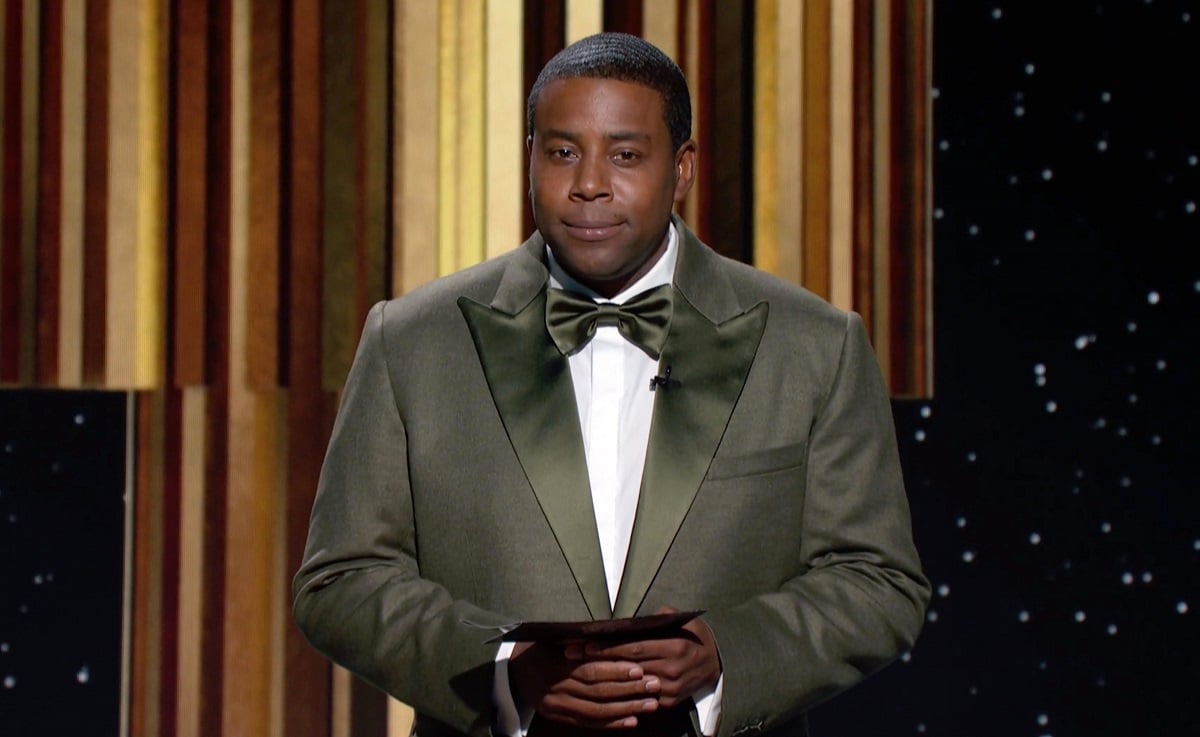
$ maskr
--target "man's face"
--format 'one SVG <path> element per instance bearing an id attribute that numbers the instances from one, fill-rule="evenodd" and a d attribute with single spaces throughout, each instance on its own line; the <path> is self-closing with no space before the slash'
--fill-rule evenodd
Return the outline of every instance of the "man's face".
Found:
<path id="1" fill-rule="evenodd" d="M 673 206 L 687 195 L 694 177 L 695 145 L 690 140 L 674 152 L 664 117 L 663 97 L 657 91 L 639 84 L 606 79 L 571 78 L 552 81 L 540 91 L 535 108 L 533 133 L 529 141 L 531 194 L 535 221 L 558 263 L 575 279 L 605 296 L 613 296 L 646 273 L 665 249 L 667 228 Z"/>

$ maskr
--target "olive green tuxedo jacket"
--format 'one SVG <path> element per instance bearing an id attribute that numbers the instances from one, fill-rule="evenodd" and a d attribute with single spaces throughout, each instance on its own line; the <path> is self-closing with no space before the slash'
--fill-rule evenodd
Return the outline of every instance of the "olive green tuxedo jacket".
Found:
<path id="1" fill-rule="evenodd" d="M 544 242 L 537 234 L 515 251 L 372 308 L 343 395 L 313 509 L 308 544 L 294 586 L 296 621 L 317 650 L 416 709 L 419 737 L 456 733 L 487 734 L 494 717 L 492 683 L 497 645 L 484 643 L 493 628 L 525 619 L 576 620 L 651 613 L 663 606 L 701 610 L 718 643 L 724 676 L 720 737 L 755 732 L 806 734 L 804 711 L 882 666 L 913 645 L 930 592 L 914 549 L 888 397 L 859 317 L 835 309 L 808 292 L 715 254 L 676 220 L 681 236 L 672 319 L 660 366 L 671 366 L 671 386 L 657 392 L 642 489 L 616 607 L 609 606 L 569 365 L 546 333 Z"/>

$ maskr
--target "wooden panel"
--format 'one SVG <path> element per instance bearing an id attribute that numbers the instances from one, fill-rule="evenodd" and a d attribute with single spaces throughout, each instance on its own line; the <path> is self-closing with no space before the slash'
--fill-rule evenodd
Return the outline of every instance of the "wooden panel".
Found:
<path id="1" fill-rule="evenodd" d="M 87 3 L 85 25 L 87 65 L 85 72 L 85 91 L 84 112 L 87 122 L 84 135 L 84 220 L 83 224 L 84 260 L 83 360 L 82 369 L 84 384 L 103 385 L 107 351 L 108 293 L 108 188 L 109 139 L 110 0 L 95 0 Z"/>
<path id="2" fill-rule="evenodd" d="M 19 93 L 20 55 L 11 51 L 20 48 L 21 15 L 24 7 L 19 3 L 8 2 L 0 10 L 0 36 L 3 40 L 3 52 L 0 56 L 0 383 L 17 381 L 19 297 L 19 214 L 19 168 L 8 165 L 19 156 L 21 136 Z"/>
<path id="3" fill-rule="evenodd" d="M 276 387 L 280 384 L 280 318 L 281 308 L 280 269 L 280 245 L 281 169 L 280 156 L 282 96 L 280 86 L 282 55 L 283 16 L 280 3 L 275 0 L 250 0 L 249 39 L 248 159 L 249 163 L 246 186 L 248 270 L 254 277 L 254 287 L 247 295 L 245 310 L 247 341 L 245 360 L 245 379 L 251 387 L 262 391 Z"/>
<path id="4" fill-rule="evenodd" d="M 678 45 L 679 5 L 675 2 L 664 2 L 660 0 L 642 0 L 641 20 L 642 24 L 642 37 L 657 47 L 679 64 Z"/>
<path id="5" fill-rule="evenodd" d="M 322 53 L 320 113 L 321 145 L 322 268 L 321 331 L 321 354 L 322 388 L 335 392 L 345 379 L 358 337 L 357 311 L 354 296 L 356 289 L 362 222 L 356 211 L 361 192 L 356 169 L 358 147 L 362 134 L 356 108 L 364 93 L 355 74 L 355 59 L 361 47 L 356 34 L 355 16 L 361 9 L 361 3 L 323 3 L 321 33 Z"/>
<path id="6" fill-rule="evenodd" d="M 173 256 L 173 288 L 172 363 L 174 384 L 181 387 L 208 383 L 206 349 L 208 291 L 206 285 L 208 217 L 208 163 L 210 152 L 208 120 L 211 103 L 209 77 L 209 2 L 205 0 L 180 0 L 171 19 L 172 45 L 177 62 L 172 66 L 173 76 L 170 98 L 173 123 L 172 135 L 170 245 Z"/>
<path id="7" fill-rule="evenodd" d="M 438 6 L 434 3 L 404 2 L 397 14 L 395 31 L 398 41 L 394 56 L 396 87 L 394 142 L 396 159 L 393 210 L 395 239 L 394 243 L 392 293 L 404 293 L 437 276 L 438 209 L 438 116 L 430 112 L 438 110 L 438 70 L 433 60 L 438 59 Z"/>
<path id="8" fill-rule="evenodd" d="M 809 0 L 804 4 L 803 97 L 803 128 L 801 152 L 804 157 L 801 204 L 803 208 L 802 239 L 802 278 L 805 286 L 827 300 L 830 295 L 829 266 L 829 192 L 830 158 L 829 152 L 830 120 L 830 41 L 829 36 L 831 0 Z"/>
<path id="9" fill-rule="evenodd" d="M 109 109 L 113 124 L 109 129 L 108 210 L 108 300 L 107 341 L 124 349 L 106 354 L 106 385 L 114 387 L 154 386 L 161 370 L 161 337 L 163 314 L 158 305 L 161 298 L 162 180 L 164 165 L 162 158 L 162 66 L 161 7 L 152 0 L 116 0 L 111 7 L 111 73 L 120 83 L 109 86 Z"/>
<path id="10" fill-rule="evenodd" d="M 165 395 L 160 392 L 137 392 L 135 396 L 134 461 L 135 479 L 133 539 L 137 542 L 134 546 L 132 615 L 131 674 L 129 701 L 130 715 L 130 735 L 161 735 L 167 733 L 162 718 L 164 660 L 170 660 L 169 652 L 162 649 L 164 626 L 164 549 L 166 541 L 164 519 L 164 425 Z"/>
<path id="11" fill-rule="evenodd" d="M 724 255 L 748 263 L 753 259 L 753 165 L 755 151 L 753 137 L 753 36 L 754 30 L 753 3 L 717 3 L 713 4 L 710 32 L 713 38 L 710 98 L 716 103 L 712 106 L 711 139 L 714 143 L 707 152 L 711 162 L 710 179 L 712 216 L 708 224 L 712 246 Z"/>
<path id="12" fill-rule="evenodd" d="M 522 72 L 523 48 L 522 5 L 514 2 L 493 2 L 488 3 L 486 29 L 486 173 L 486 257 L 493 257 L 516 247 L 524 238 L 522 218 L 528 181 L 524 169 L 525 105 Z"/>
<path id="13" fill-rule="evenodd" d="M 564 48 L 564 41 L 566 34 L 566 0 L 524 0 L 525 19 L 524 34 L 524 83 L 523 88 L 526 99 L 540 71 L 553 56 Z M 525 198 L 522 217 L 523 225 L 522 232 L 527 234 L 532 232 L 535 226 L 528 198 Z M 528 161 L 527 156 L 523 160 L 527 169 Z"/>
<path id="14" fill-rule="evenodd" d="M 855 24 L 862 21 L 855 16 L 853 2 L 831 3 L 829 33 L 829 124 L 828 137 L 829 159 L 829 222 L 828 241 L 829 299 L 837 307 L 848 310 L 853 308 L 854 278 L 853 264 L 855 139 L 854 116 L 855 89 L 854 84 Z"/>
<path id="15" fill-rule="evenodd" d="M 321 256 L 321 135 L 320 131 L 321 47 L 321 17 L 319 0 L 293 0 L 287 20 L 290 41 L 284 67 L 285 99 L 284 127 L 288 131 L 284 165 L 285 191 L 284 224 L 287 281 L 285 310 L 287 347 L 285 383 L 288 393 L 285 424 L 279 441 L 286 452 L 286 514 L 284 568 L 292 572 L 298 568 L 307 534 L 308 520 L 330 425 L 330 401 L 321 391 L 320 336 Z M 329 722 L 329 666 L 303 639 L 295 627 L 287 627 L 284 643 L 284 682 L 288 685 L 283 713 L 283 734 L 293 737 L 324 734 Z"/>
<path id="16" fill-rule="evenodd" d="M 59 230 L 61 242 L 60 282 L 57 289 L 59 300 L 58 371 L 57 384 L 63 387 L 80 387 L 83 379 L 84 247 L 83 231 L 84 217 L 84 134 L 86 123 L 84 115 L 86 52 L 85 7 L 79 3 L 65 3 L 63 7 L 62 116 L 61 202 Z"/>
<path id="17" fill-rule="evenodd" d="M 566 17 L 564 43 L 568 45 L 587 36 L 601 32 L 604 28 L 604 0 L 566 0 Z"/>
<path id="18" fill-rule="evenodd" d="M 38 384 L 53 385 L 58 379 L 58 338 L 60 323 L 58 291 L 61 267 L 62 159 L 62 112 L 63 90 L 62 67 L 63 45 L 63 7 L 56 2 L 43 6 L 40 45 L 40 67 L 41 85 L 38 109 L 39 145 L 37 149 L 37 208 L 36 217 L 34 314 L 36 323 L 33 379 Z"/>
<path id="19" fill-rule="evenodd" d="M 362 132 L 356 152 L 356 173 L 359 194 L 355 216 L 360 220 L 356 282 L 354 301 L 356 311 L 347 332 L 356 339 L 369 308 L 376 302 L 389 296 L 391 237 L 389 226 L 391 118 L 389 91 L 391 78 L 388 63 L 392 38 L 392 4 L 387 0 L 362 0 L 357 19 L 356 35 L 361 39 L 355 61 L 356 85 L 363 91 L 356 105 L 357 128 Z M 340 379 L 335 391 L 341 388 Z"/>
<path id="20" fill-rule="evenodd" d="M 603 0 L 603 30 L 607 32 L 619 32 L 644 37 L 644 20 L 645 0 Z M 659 3 L 668 7 L 671 3 Z"/>

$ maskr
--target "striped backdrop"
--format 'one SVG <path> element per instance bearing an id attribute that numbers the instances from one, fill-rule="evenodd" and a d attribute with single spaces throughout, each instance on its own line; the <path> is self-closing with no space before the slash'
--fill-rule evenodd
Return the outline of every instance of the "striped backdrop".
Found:
<path id="1" fill-rule="evenodd" d="M 314 655 L 289 623 L 289 577 L 299 560 L 316 480 L 340 389 L 370 304 L 517 246 L 533 226 L 525 197 L 524 98 L 539 68 L 566 42 L 603 29 L 644 35 L 680 62 L 692 87 L 700 179 L 681 211 L 714 248 L 803 285 L 864 315 L 894 395 L 919 397 L 932 392 L 929 242 L 929 0 L 5 0 L 0 23 L 0 386 L 114 389 L 134 396 L 133 519 L 125 728 L 132 735 L 289 737 L 406 734 L 410 713 Z"/>

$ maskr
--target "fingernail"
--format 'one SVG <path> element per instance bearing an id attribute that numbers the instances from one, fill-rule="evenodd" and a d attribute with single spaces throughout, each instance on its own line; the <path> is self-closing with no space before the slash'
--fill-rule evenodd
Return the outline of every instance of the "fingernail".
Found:
<path id="1" fill-rule="evenodd" d="M 655 693 L 659 691 L 661 687 L 661 681 L 657 678 L 651 678 L 646 681 L 645 686 L 645 691 Z"/>
<path id="2" fill-rule="evenodd" d="M 651 712 L 656 711 L 659 703 L 655 700 L 644 701 L 642 707 L 642 711 L 647 712 Z"/>
<path id="3" fill-rule="evenodd" d="M 638 722 L 636 717 L 629 717 L 622 722 L 623 727 L 631 728 L 636 727 Z"/>
<path id="4" fill-rule="evenodd" d="M 628 673 L 628 677 L 632 680 L 636 680 L 642 678 L 644 672 L 641 666 L 634 666 L 629 669 Z"/>

